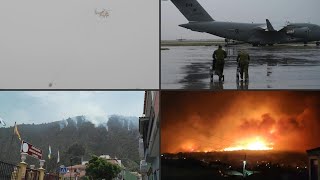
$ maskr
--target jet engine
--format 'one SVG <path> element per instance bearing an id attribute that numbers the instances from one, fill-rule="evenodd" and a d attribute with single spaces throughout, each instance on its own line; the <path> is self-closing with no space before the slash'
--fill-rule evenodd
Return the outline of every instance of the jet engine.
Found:
<path id="1" fill-rule="evenodd" d="M 307 27 L 302 27 L 298 28 L 291 28 L 287 30 L 286 34 L 287 34 L 293 37 L 298 38 L 302 38 L 307 39 L 309 37 L 310 29 Z"/>

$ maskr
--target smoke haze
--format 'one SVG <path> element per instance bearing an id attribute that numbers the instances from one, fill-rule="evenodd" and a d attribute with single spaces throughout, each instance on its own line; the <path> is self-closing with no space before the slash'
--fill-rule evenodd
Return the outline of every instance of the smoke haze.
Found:
<path id="1" fill-rule="evenodd" d="M 161 101 L 162 118 L 161 129 L 161 153 L 168 153 L 206 151 L 217 151 L 232 146 L 236 146 L 249 139 L 261 138 L 275 150 L 298 151 L 302 151 L 320 146 L 320 141 L 316 138 L 320 136 L 320 92 L 274 91 L 224 91 L 222 92 L 162 92 Z"/>

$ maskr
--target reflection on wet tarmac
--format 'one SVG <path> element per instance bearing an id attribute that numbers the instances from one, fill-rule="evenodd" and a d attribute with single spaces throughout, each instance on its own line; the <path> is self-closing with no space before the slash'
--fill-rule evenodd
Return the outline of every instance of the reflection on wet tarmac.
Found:
<path id="1" fill-rule="evenodd" d="M 236 81 L 237 83 L 237 89 L 240 90 L 247 90 L 249 87 L 249 81 L 238 80 Z"/>
<path id="2" fill-rule="evenodd" d="M 195 89 L 197 88 L 202 89 L 206 88 L 205 84 L 201 82 L 201 79 L 203 79 L 207 78 L 207 74 L 199 73 L 197 72 L 203 72 L 207 71 L 207 68 L 206 63 L 196 62 L 194 62 L 189 65 L 187 65 L 184 67 L 182 67 L 186 73 L 186 76 L 178 82 L 184 84 L 185 84 L 185 89 Z"/>
<path id="3" fill-rule="evenodd" d="M 166 51 L 161 51 L 161 87 L 164 89 L 212 89 L 216 90 L 223 89 L 306 89 L 320 89 L 320 47 L 297 45 L 298 46 L 286 45 L 267 47 L 252 47 L 248 45 L 240 45 L 224 48 L 228 54 L 226 61 L 224 70 L 225 82 L 219 82 L 217 76 L 214 77 L 214 81 L 210 83 L 210 70 L 212 62 L 212 53 L 217 47 L 213 46 L 209 47 L 198 46 L 188 47 L 179 46 L 173 47 Z M 244 49 L 250 54 L 251 58 L 249 67 L 250 81 L 247 83 L 236 80 L 236 59 L 239 49 Z"/>
<path id="4" fill-rule="evenodd" d="M 213 81 L 215 82 L 210 82 L 210 89 L 217 90 L 223 90 L 224 89 L 223 84 L 223 82 L 221 81 Z"/>

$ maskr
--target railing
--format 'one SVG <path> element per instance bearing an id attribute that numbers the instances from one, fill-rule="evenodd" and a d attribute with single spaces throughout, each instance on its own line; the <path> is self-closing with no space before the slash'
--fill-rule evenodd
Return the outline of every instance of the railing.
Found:
<path id="1" fill-rule="evenodd" d="M 16 180 L 17 178 L 18 173 L 18 169 L 19 167 L 15 165 L 8 163 L 0 161 L 0 179 L 3 180 Z"/>

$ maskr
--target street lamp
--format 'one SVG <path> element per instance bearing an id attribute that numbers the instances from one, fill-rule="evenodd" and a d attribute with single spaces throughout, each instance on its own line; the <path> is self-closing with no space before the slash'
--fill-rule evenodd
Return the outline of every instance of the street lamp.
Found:
<path id="1" fill-rule="evenodd" d="M 40 168 L 43 168 L 45 161 L 46 160 L 40 160 Z"/>
<path id="2" fill-rule="evenodd" d="M 21 160 L 24 164 L 26 159 L 27 154 L 28 153 L 22 152 L 21 155 Z"/>

